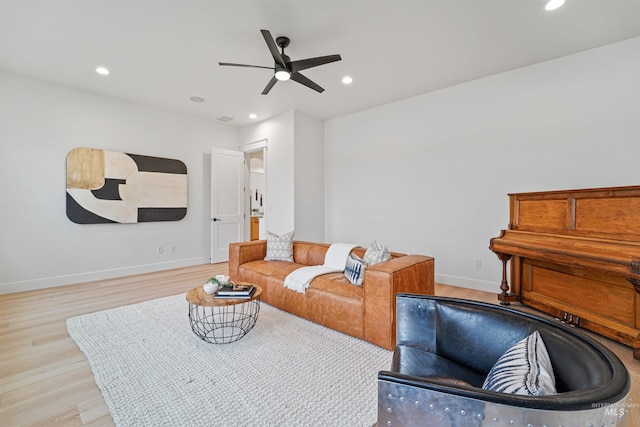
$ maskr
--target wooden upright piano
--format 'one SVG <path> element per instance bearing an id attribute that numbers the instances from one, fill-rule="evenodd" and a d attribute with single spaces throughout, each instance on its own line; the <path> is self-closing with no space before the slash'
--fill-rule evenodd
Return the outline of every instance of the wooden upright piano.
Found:
<path id="1" fill-rule="evenodd" d="M 517 301 L 550 314 L 571 325 L 583 327 L 632 347 L 635 360 L 640 357 L 640 186 L 510 194 L 510 222 L 507 230 L 502 230 L 499 237 L 491 239 L 489 247 L 503 263 L 501 292 L 497 297 L 503 305 Z M 511 262 L 509 271 L 507 275 L 507 262 Z"/>

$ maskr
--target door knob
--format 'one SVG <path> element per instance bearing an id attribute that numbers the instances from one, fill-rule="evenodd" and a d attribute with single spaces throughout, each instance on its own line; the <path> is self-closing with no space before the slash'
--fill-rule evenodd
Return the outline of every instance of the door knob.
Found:
<path id="1" fill-rule="evenodd" d="M 216 221 L 222 221 L 222 220 L 218 218 L 214 218 L 211 220 Z"/>

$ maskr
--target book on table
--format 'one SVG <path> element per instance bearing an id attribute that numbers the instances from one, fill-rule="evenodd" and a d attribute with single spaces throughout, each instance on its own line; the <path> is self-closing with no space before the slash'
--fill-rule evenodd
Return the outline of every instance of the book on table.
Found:
<path id="1" fill-rule="evenodd" d="M 216 295 L 217 298 L 250 298 L 256 290 L 255 286 L 248 284 L 231 284 L 220 287 Z"/>

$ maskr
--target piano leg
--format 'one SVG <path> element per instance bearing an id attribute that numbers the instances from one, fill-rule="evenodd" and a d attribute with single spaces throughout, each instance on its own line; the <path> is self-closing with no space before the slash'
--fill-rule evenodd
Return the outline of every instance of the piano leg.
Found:
<path id="1" fill-rule="evenodd" d="M 500 288 L 502 292 L 498 295 L 498 299 L 501 305 L 508 305 L 512 302 L 518 302 L 518 295 L 509 293 L 509 285 L 507 277 L 507 263 L 511 258 L 511 254 L 499 253 L 495 253 L 502 262 L 502 279 L 501 283 Z"/>
<path id="2" fill-rule="evenodd" d="M 640 294 L 640 278 L 627 278 L 628 281 L 634 286 L 636 293 Z M 640 360 L 640 348 L 633 348 L 633 358 L 636 360 Z M 635 261 L 637 266 L 639 261 L 635 260 L 634 259 L 634 263 Z M 640 340 L 640 335 L 638 337 Z"/>

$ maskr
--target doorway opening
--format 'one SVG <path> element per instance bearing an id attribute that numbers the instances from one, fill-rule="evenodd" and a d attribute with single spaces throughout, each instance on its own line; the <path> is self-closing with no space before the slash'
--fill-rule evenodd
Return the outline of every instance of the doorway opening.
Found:
<path id="1" fill-rule="evenodd" d="M 267 140 L 260 141 L 242 146 L 241 149 L 244 153 L 246 169 L 245 176 L 245 187 L 247 190 L 245 193 L 245 213 L 245 232 L 246 240 L 259 240 L 266 239 L 267 207 L 266 157 L 267 151 Z"/>

